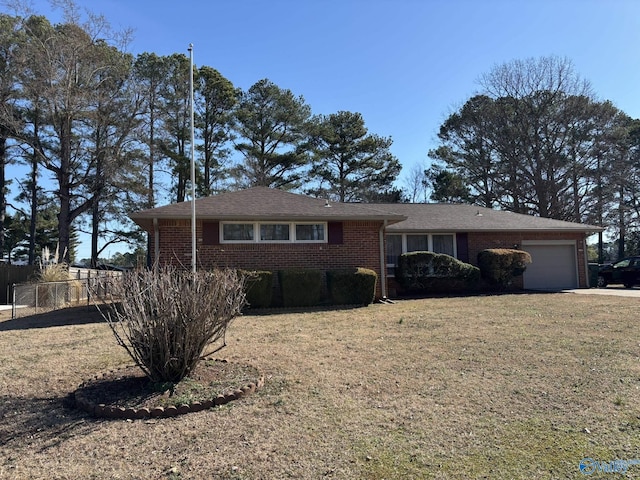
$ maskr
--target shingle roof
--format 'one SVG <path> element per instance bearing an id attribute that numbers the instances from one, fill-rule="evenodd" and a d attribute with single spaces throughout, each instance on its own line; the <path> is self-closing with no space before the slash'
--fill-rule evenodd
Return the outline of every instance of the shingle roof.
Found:
<path id="1" fill-rule="evenodd" d="M 384 209 L 407 217 L 407 219 L 389 226 L 386 231 L 460 232 L 471 231 L 552 231 L 597 232 L 603 230 L 600 227 L 533 216 L 463 204 L 376 204 L 371 206 L 377 208 Z"/>
<path id="2" fill-rule="evenodd" d="M 556 220 L 462 204 L 389 204 L 327 203 L 325 200 L 265 187 L 255 187 L 244 190 L 224 193 L 196 200 L 196 214 L 199 219 L 253 221 L 279 221 L 379 220 L 388 222 L 387 232 L 417 231 L 434 232 L 507 231 L 556 231 L 597 232 L 603 230 L 596 226 Z M 134 213 L 129 215 L 136 223 L 148 231 L 152 229 L 153 219 L 191 219 L 192 202 L 181 202 Z"/>
<path id="3" fill-rule="evenodd" d="M 280 220 L 293 221 L 366 220 L 386 220 L 390 223 L 401 221 L 405 219 L 404 215 L 391 212 L 387 209 L 380 209 L 369 204 L 327 203 L 325 200 L 263 187 L 255 187 L 241 191 L 227 192 L 217 195 L 195 200 L 197 219 L 257 221 L 276 221 Z M 129 215 L 136 223 L 147 230 L 152 228 L 153 219 L 191 219 L 192 203 L 188 201 L 137 212 Z"/>

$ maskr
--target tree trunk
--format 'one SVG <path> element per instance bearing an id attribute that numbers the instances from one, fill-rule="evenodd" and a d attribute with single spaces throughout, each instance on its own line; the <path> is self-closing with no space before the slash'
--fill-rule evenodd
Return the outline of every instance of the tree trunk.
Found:
<path id="1" fill-rule="evenodd" d="M 625 239 L 626 233 L 624 209 L 624 187 L 620 187 L 619 195 L 620 195 L 619 201 L 618 214 L 619 230 L 618 253 L 618 260 L 624 258 L 625 254 Z"/>
<path id="2" fill-rule="evenodd" d="M 35 261 L 37 225 L 38 203 L 38 186 L 37 181 L 38 163 L 37 154 L 34 150 L 31 162 L 30 183 L 30 214 L 29 237 L 28 260 L 28 265 L 33 265 Z"/>
<path id="3" fill-rule="evenodd" d="M 97 267 L 99 251 L 98 250 L 98 245 L 100 230 L 100 224 L 101 218 L 100 206 L 105 183 L 103 163 L 104 163 L 104 158 L 102 141 L 102 137 L 100 133 L 100 128 L 97 128 L 95 136 L 95 177 L 92 194 L 93 196 L 91 222 L 92 226 L 91 239 L 91 253 L 90 264 L 92 269 Z"/>
<path id="4" fill-rule="evenodd" d="M 71 210 L 70 162 L 71 154 L 71 119 L 66 117 L 61 120 L 60 139 L 60 167 L 57 173 L 59 191 L 58 195 L 60 203 L 60 210 L 58 216 L 58 233 L 59 237 L 57 262 L 69 262 L 70 258 L 70 242 Z"/>
<path id="5" fill-rule="evenodd" d="M 98 239 L 100 231 L 99 232 L 100 213 L 99 206 L 100 208 L 99 196 L 96 195 L 95 200 L 93 203 L 92 212 L 92 222 L 91 245 L 91 253 L 90 264 L 91 268 L 97 268 L 98 264 Z"/>
<path id="6" fill-rule="evenodd" d="M 4 258 L 5 250 L 5 236 L 4 225 L 6 213 L 6 187 L 5 168 L 7 160 L 7 155 L 6 144 L 7 140 L 5 136 L 0 139 L 0 258 Z"/>

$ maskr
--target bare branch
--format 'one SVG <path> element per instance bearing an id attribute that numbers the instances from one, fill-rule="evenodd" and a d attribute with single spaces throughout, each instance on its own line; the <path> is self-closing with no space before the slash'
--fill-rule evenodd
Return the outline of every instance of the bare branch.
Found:
<path id="1" fill-rule="evenodd" d="M 227 344 L 224 340 L 226 329 L 234 318 L 240 314 L 245 303 L 244 280 L 235 270 L 199 271 L 195 273 L 169 266 L 140 271 L 136 271 L 124 276 L 122 282 L 114 291 L 114 299 L 121 298 L 120 303 L 113 303 L 103 316 L 111 328 L 118 342 L 152 381 L 161 382 L 176 382 L 188 375 L 202 358 L 218 351 Z M 221 341 L 221 345 L 206 355 L 202 354 L 208 346 Z"/>

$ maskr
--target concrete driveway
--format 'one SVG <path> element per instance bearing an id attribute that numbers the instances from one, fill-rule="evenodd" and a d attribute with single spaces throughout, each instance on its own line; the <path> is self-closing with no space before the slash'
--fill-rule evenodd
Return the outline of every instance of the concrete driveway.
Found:
<path id="1" fill-rule="evenodd" d="M 618 296 L 633 297 L 640 298 L 640 287 L 628 288 L 622 286 L 613 285 L 615 286 L 609 286 L 605 288 L 594 288 L 576 289 L 562 290 L 563 293 L 588 294 L 589 295 L 603 295 Z"/>

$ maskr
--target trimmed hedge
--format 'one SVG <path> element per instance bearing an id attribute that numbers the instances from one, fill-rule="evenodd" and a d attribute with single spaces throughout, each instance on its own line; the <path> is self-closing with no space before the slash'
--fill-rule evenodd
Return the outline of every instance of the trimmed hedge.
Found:
<path id="1" fill-rule="evenodd" d="M 327 272 L 327 285 L 332 304 L 337 305 L 369 305 L 374 301 L 377 278 L 377 273 L 369 269 L 359 267 L 355 268 L 338 270 L 331 270 Z"/>
<path id="2" fill-rule="evenodd" d="M 246 282 L 246 299 L 250 308 L 267 308 L 271 306 L 273 293 L 273 272 L 269 271 L 241 271 L 241 273 L 244 277 Z"/>
<path id="3" fill-rule="evenodd" d="M 480 278 L 480 270 L 474 266 L 461 261 L 451 256 L 427 251 L 418 251 L 402 254 L 399 258 L 399 263 L 396 272 L 396 278 L 404 290 L 411 292 L 448 292 L 469 290 L 477 286 Z"/>
<path id="4" fill-rule="evenodd" d="M 482 276 L 487 282 L 500 288 L 507 288 L 512 284 L 514 278 L 523 274 L 526 269 L 526 265 L 532 262 L 530 254 L 524 251 L 513 249 L 487 249 L 478 253 L 478 264 Z"/>
<path id="5" fill-rule="evenodd" d="M 284 270 L 278 271 L 279 282 L 282 295 L 283 307 L 289 307 L 314 306 L 320 303 L 323 280 L 323 275 L 321 271 L 317 270 Z"/>

